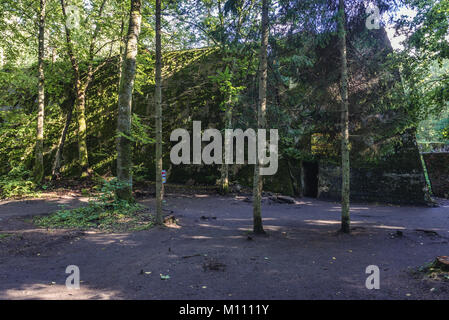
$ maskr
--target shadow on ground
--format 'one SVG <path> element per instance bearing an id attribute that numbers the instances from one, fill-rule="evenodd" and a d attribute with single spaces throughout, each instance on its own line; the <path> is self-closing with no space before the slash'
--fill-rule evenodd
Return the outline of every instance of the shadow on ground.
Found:
<path id="1" fill-rule="evenodd" d="M 265 200 L 263 206 L 264 223 L 268 236 L 254 236 L 249 233 L 251 227 L 252 205 L 243 197 L 234 196 L 224 197 L 208 194 L 168 194 L 165 208 L 179 220 L 178 226 L 132 233 L 115 234 L 61 230 L 54 231 L 37 229 L 22 216 L 46 213 L 57 208 L 58 200 L 34 203 L 11 202 L 0 205 L 0 232 L 13 235 L 0 240 L 0 299 L 330 299 L 449 299 L 449 283 L 427 280 L 411 271 L 439 256 L 449 254 L 449 206 L 444 204 L 438 208 L 383 206 L 359 204 L 352 207 L 353 233 L 348 235 L 338 233 L 340 208 L 337 203 L 318 201 L 314 199 L 299 199 L 293 204 L 278 204 Z M 78 265 L 81 273 L 81 289 L 71 291 L 65 287 L 66 276 L 65 270 L 68 265 Z M 381 271 L 381 290 L 368 290 L 365 286 L 368 265 L 378 265 Z M 74 206 L 84 203 L 80 199 L 64 200 Z M 141 203 L 153 208 L 153 199 L 143 199 Z M 161 274 L 170 276 L 169 280 L 161 280 Z"/>

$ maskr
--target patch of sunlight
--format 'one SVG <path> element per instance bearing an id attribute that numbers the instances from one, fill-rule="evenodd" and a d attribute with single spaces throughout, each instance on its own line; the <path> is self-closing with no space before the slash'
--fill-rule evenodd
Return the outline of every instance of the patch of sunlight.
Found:
<path id="1" fill-rule="evenodd" d="M 393 230 L 404 230 L 407 228 L 396 226 L 392 226 L 378 225 L 374 225 L 373 227 L 382 229 Z"/>
<path id="2" fill-rule="evenodd" d="M 370 208 L 366 207 L 359 207 L 353 206 L 349 209 L 354 210 L 370 210 Z M 341 210 L 341 206 L 336 206 L 332 207 L 332 209 L 336 209 Z"/>
<path id="3" fill-rule="evenodd" d="M 36 284 L 24 285 L 20 288 L 14 289 L 10 289 L 0 292 L 0 299 L 43 299 L 47 300 L 78 299 L 91 299 L 100 300 L 113 299 L 120 293 L 116 291 L 102 291 L 96 290 L 94 291 L 87 288 L 80 284 L 80 289 L 68 289 L 65 285 L 49 284 Z"/>
<path id="4" fill-rule="evenodd" d="M 314 206 L 313 202 L 309 201 L 295 201 L 295 204 L 298 205 L 305 205 Z"/>
<path id="5" fill-rule="evenodd" d="M 277 226 L 268 225 L 264 225 L 264 229 L 270 231 L 278 231 L 282 229 L 283 229 L 283 227 Z"/>
<path id="6" fill-rule="evenodd" d="M 245 221 L 253 221 L 253 219 L 249 218 L 248 219 L 238 218 L 225 218 L 220 220 L 227 221 L 234 221 L 238 222 Z M 263 221 L 273 221 L 278 220 L 277 218 L 263 218 Z"/>
<path id="7" fill-rule="evenodd" d="M 307 224 L 320 225 L 334 225 L 342 223 L 340 222 L 342 221 L 330 220 L 304 220 Z"/>
<path id="8" fill-rule="evenodd" d="M 370 208 L 364 207 L 351 207 L 350 210 L 350 212 L 357 212 L 363 210 L 370 210 Z M 341 207 L 332 207 L 332 208 L 327 211 L 334 212 L 341 212 Z"/>
<path id="9" fill-rule="evenodd" d="M 182 227 L 180 225 L 171 223 L 169 224 L 165 223 L 167 224 L 164 224 L 165 227 L 175 229 L 181 229 Z"/>
<path id="10" fill-rule="evenodd" d="M 198 235 L 196 236 L 184 236 L 184 238 L 187 238 L 201 240 L 208 239 L 212 239 L 212 237 Z"/>
<path id="11" fill-rule="evenodd" d="M 202 227 L 213 228 L 223 230 L 229 230 L 229 228 L 221 226 L 217 226 L 208 224 L 204 224 L 205 223 L 201 224 L 197 224 Z"/>

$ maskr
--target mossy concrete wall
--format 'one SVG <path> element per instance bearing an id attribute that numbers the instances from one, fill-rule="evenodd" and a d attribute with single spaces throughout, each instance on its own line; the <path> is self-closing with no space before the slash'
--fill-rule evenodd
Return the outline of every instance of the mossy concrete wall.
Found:
<path id="1" fill-rule="evenodd" d="M 351 200 L 355 201 L 372 202 L 392 203 L 397 204 L 412 204 L 423 205 L 427 203 L 426 199 L 425 180 L 424 176 L 422 172 L 404 173 L 398 173 L 393 171 L 387 172 L 380 169 L 352 168 L 350 176 L 351 182 Z M 341 197 L 341 167 L 330 165 L 320 165 L 319 172 L 319 181 L 318 198 L 325 199 L 339 200 Z"/>
<path id="2" fill-rule="evenodd" d="M 449 198 L 449 153 L 424 153 L 423 156 L 426 166 L 428 175 L 431 185 L 432 191 L 435 196 L 440 197 Z"/>
<path id="3" fill-rule="evenodd" d="M 400 204 L 412 204 L 423 205 L 429 203 L 429 194 L 420 157 L 418 148 L 413 134 L 408 132 L 399 137 L 392 149 L 393 151 L 375 163 L 359 156 L 358 161 L 352 161 L 350 176 L 351 182 L 350 190 L 351 194 L 351 199 L 356 201 L 377 202 Z M 339 200 L 341 197 L 341 170 L 339 165 L 328 163 L 324 161 L 320 163 L 319 169 L 318 198 Z"/>

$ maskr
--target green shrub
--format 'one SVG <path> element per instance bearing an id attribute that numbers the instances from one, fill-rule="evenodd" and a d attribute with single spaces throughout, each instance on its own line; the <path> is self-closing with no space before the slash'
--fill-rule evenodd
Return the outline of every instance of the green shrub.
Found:
<path id="1" fill-rule="evenodd" d="M 87 206 L 81 208 L 60 210 L 48 216 L 34 217 L 34 223 L 39 226 L 49 228 L 76 228 L 83 229 L 96 228 L 104 230 L 113 231 L 144 230 L 151 228 L 153 224 L 153 219 L 142 205 L 118 199 L 116 196 L 116 190 L 124 187 L 123 183 L 113 179 L 109 181 L 104 181 L 101 187 L 97 187 L 98 191 L 89 202 Z"/>
<path id="2" fill-rule="evenodd" d="M 31 172 L 25 169 L 24 166 L 18 166 L 11 169 L 9 173 L 3 176 L 0 176 L 0 196 L 3 198 L 9 198 L 21 196 L 25 196 L 36 195 L 36 185 L 31 179 Z"/>

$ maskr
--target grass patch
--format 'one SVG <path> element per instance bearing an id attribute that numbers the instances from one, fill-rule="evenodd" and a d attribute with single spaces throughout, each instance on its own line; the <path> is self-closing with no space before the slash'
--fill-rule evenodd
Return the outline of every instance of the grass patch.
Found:
<path id="1" fill-rule="evenodd" d="M 1 234 L 0 235 L 0 240 L 6 239 L 12 236 L 13 236 L 13 234 L 3 233 Z"/>
<path id="2" fill-rule="evenodd" d="M 95 229 L 99 229 L 104 231 L 119 232 L 148 230 L 155 224 L 152 216 L 144 206 L 136 203 L 132 203 L 122 200 L 116 198 L 115 191 L 124 186 L 114 179 L 110 181 L 105 181 L 101 187 L 95 189 L 100 189 L 87 206 L 70 210 L 64 209 L 47 216 L 33 217 L 33 223 L 39 227 L 52 228 L 56 228 Z"/>

